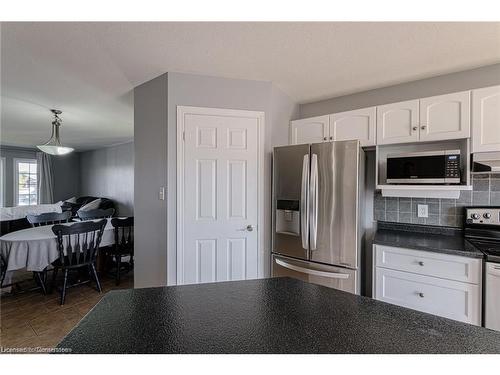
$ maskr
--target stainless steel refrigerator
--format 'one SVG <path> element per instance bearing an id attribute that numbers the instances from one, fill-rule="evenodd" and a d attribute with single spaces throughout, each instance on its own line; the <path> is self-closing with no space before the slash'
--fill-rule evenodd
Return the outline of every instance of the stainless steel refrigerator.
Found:
<path id="1" fill-rule="evenodd" d="M 360 290 L 361 249 L 363 240 L 363 213 L 364 165 L 365 157 L 358 141 L 338 141 L 322 143 L 286 146 L 273 148 L 273 204 L 272 271 L 273 276 L 288 276 L 358 294 Z"/>

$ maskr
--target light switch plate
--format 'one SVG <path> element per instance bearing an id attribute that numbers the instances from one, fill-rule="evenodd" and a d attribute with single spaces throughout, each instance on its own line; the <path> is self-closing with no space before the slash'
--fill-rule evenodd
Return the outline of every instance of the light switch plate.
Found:
<path id="1" fill-rule="evenodd" d="M 158 198 L 160 200 L 165 200 L 165 187 L 161 187 L 159 191 Z"/>
<path id="2" fill-rule="evenodd" d="M 418 204 L 417 207 L 418 217 L 427 218 L 428 218 L 428 205 L 424 204 Z"/>

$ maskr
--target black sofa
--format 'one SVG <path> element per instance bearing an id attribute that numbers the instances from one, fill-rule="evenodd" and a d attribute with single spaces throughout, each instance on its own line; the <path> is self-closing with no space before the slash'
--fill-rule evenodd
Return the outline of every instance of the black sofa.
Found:
<path id="1" fill-rule="evenodd" d="M 76 203 L 63 202 L 61 207 L 63 212 L 66 211 L 72 211 L 72 217 L 77 217 L 77 211 L 83 206 L 97 199 L 101 199 L 101 202 L 98 208 L 103 209 L 115 208 L 114 202 L 110 199 L 106 198 L 102 198 L 90 196 L 84 196 L 76 199 Z"/>
<path id="2" fill-rule="evenodd" d="M 30 225 L 26 218 L 19 219 L 0 222 L 0 236 L 14 231 L 25 229 L 30 227 Z M 97 197 L 88 196 L 84 196 L 76 199 L 76 203 L 63 202 L 61 207 L 62 211 L 72 211 L 72 217 L 77 217 L 77 211 L 84 205 L 96 199 L 100 199 Z M 101 200 L 100 206 L 98 208 L 102 209 L 115 208 L 115 203 L 111 199 L 105 198 L 100 198 Z"/>

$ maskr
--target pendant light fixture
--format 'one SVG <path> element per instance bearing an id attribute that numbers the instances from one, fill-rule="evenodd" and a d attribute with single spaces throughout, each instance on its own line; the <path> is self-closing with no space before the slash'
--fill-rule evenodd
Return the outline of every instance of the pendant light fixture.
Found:
<path id="1" fill-rule="evenodd" d="M 59 128 L 62 122 L 61 118 L 58 116 L 62 113 L 60 110 L 52 109 L 50 110 L 54 115 L 54 119 L 52 123 L 52 134 L 50 139 L 46 143 L 42 145 L 38 145 L 37 148 L 44 152 L 48 154 L 55 155 L 62 155 L 67 154 L 75 150 L 70 147 L 65 147 L 61 144 L 59 132 Z"/>

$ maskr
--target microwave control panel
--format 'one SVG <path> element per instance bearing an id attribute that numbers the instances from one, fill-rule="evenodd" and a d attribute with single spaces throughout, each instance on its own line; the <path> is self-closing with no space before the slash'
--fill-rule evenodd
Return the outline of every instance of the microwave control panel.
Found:
<path id="1" fill-rule="evenodd" d="M 446 156 L 445 177 L 448 178 L 460 178 L 460 155 L 448 155 Z"/>

